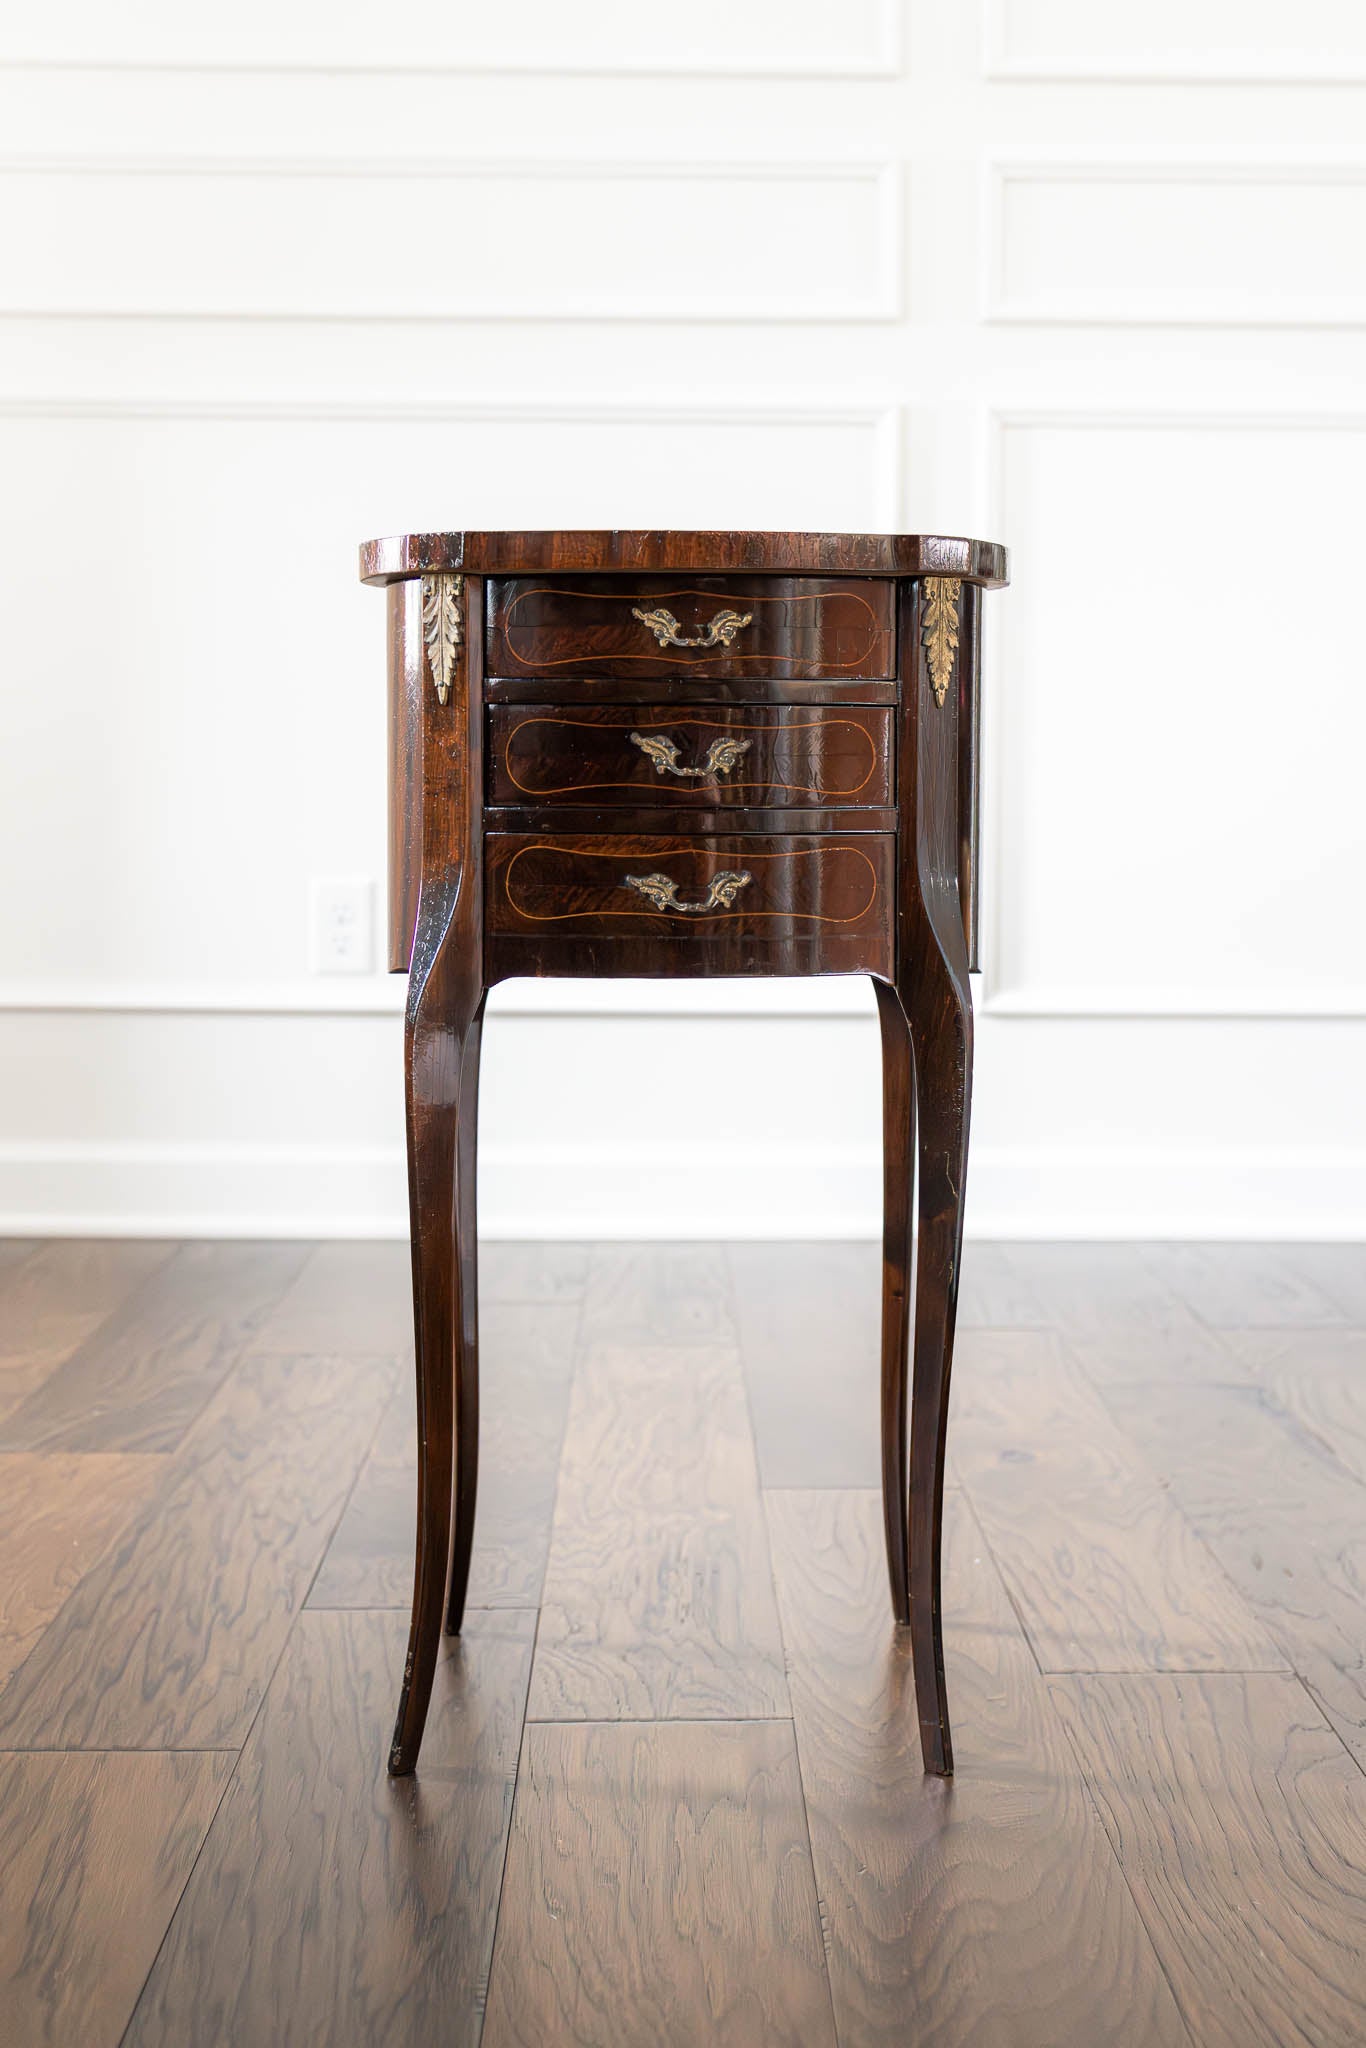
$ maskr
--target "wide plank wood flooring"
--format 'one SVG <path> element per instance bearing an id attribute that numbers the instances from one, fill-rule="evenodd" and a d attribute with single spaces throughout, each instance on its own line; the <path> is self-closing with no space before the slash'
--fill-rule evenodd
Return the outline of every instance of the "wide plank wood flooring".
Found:
<path id="1" fill-rule="evenodd" d="M 415 1446 L 407 1253 L 401 1244 L 96 1244 L 0 1243 L 0 2048 L 365 2048 L 768 2048 L 1359 2048 L 1366 2039 L 1366 1251 L 1353 1246 L 968 1245 L 952 1420 L 944 1611 L 958 1776 L 922 1777 L 907 1641 L 890 1625 L 878 1498 L 876 1245 L 485 1246 L 482 1258 L 484 1443 L 467 1631 L 443 1650 L 420 1772 L 396 1783 L 384 1771 L 410 1591 Z"/>

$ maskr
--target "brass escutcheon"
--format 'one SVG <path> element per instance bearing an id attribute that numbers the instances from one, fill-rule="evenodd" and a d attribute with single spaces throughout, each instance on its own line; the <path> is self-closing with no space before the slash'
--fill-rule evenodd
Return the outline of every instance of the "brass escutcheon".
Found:
<path id="1" fill-rule="evenodd" d="M 753 614 L 741 614 L 731 608 L 723 608 L 698 635 L 683 635 L 679 629 L 679 621 L 666 609 L 661 607 L 651 611 L 632 606 L 633 616 L 648 626 L 661 647 L 673 646 L 686 648 L 729 647 L 738 631 L 752 621 Z"/>
<path id="2" fill-rule="evenodd" d="M 626 875 L 622 885 L 636 889 L 660 911 L 674 911 L 689 914 L 701 914 L 730 907 L 736 898 L 752 879 L 749 871 L 721 871 L 712 878 L 705 899 L 697 901 L 683 901 L 678 894 L 678 884 L 660 872 L 642 876 Z"/>
<path id="3" fill-rule="evenodd" d="M 748 738 L 720 737 L 713 741 L 702 764 L 683 767 L 678 766 L 679 745 L 665 735 L 645 735 L 633 730 L 629 736 L 630 742 L 642 750 L 653 764 L 657 774 L 670 774 L 680 779 L 720 777 L 730 771 L 750 748 L 752 743 Z"/>

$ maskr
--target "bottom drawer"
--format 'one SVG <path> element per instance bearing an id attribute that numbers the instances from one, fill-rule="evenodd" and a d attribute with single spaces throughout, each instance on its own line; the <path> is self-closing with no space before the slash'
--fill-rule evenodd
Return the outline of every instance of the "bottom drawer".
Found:
<path id="1" fill-rule="evenodd" d="M 535 939 L 546 957 L 558 942 L 662 941 L 664 964 L 654 971 L 670 972 L 669 958 L 687 948 L 686 973 L 891 971 L 894 921 L 894 835 L 808 836 L 715 835 L 632 838 L 493 833 L 485 841 L 489 937 Z M 612 963 L 617 973 L 651 972 L 638 945 L 630 965 Z M 571 943 L 575 961 L 561 971 L 581 972 L 582 948 Z M 553 960 L 535 971 L 556 971 Z M 790 953 L 790 965 L 774 956 Z"/>

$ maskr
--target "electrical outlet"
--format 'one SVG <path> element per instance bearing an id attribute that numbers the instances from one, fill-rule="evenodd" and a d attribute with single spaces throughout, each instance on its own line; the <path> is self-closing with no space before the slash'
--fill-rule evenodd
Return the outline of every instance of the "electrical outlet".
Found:
<path id="1" fill-rule="evenodd" d="M 312 972 L 322 974 L 369 974 L 374 968 L 374 885 L 370 880 L 314 879 L 310 885 L 310 963 Z"/>

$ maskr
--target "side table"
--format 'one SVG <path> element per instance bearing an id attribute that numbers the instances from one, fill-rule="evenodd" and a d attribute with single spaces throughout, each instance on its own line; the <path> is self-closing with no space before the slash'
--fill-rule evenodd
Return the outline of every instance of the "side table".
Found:
<path id="1" fill-rule="evenodd" d="M 360 575 L 387 588 L 390 707 L 390 967 L 408 974 L 406 1074 L 419 1434 L 417 1557 L 411 1632 L 389 1769 L 406 1775 L 417 1763 L 442 1630 L 460 1631 L 470 1566 L 478 1464 L 476 1137 L 480 1038 L 487 989 L 513 976 L 870 975 L 877 1000 L 883 1052 L 884 1196 L 881 1392 L 882 1490 L 893 1617 L 909 1627 L 925 1769 L 953 1770 L 942 1644 L 940 1557 L 947 1404 L 956 1312 L 971 1083 L 972 1021 L 968 976 L 976 954 L 980 593 L 1007 581 L 1002 547 L 960 538 L 806 533 L 562 531 L 412 534 L 365 544 Z"/>

